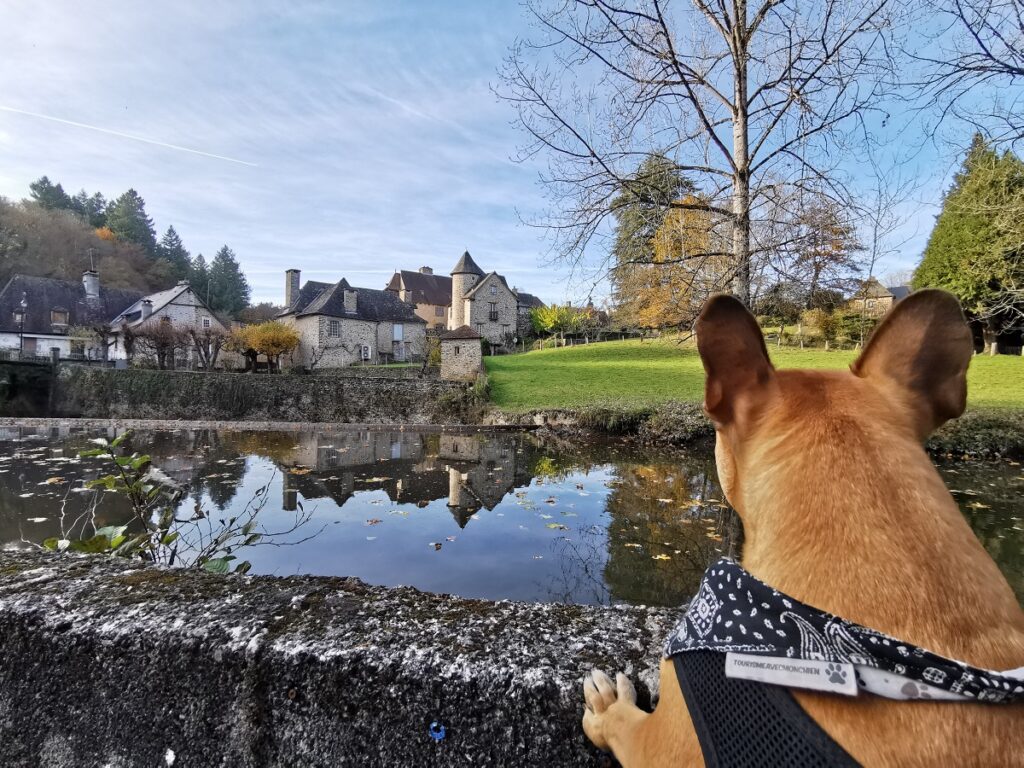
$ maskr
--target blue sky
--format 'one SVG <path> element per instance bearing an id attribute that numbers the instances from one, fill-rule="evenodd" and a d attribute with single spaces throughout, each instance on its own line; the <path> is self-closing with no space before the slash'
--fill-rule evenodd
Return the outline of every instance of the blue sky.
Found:
<path id="1" fill-rule="evenodd" d="M 510 161 L 523 137 L 511 126 L 512 110 L 490 91 L 508 46 L 529 27 L 517 2 L 216 3 L 181 0 L 168 4 L 55 0 L 37 3 L 0 1 L 7 30 L 0 67 L 0 196 L 26 197 L 29 183 L 44 173 L 71 192 L 84 188 L 113 197 L 132 186 L 144 196 L 159 233 L 172 223 L 190 250 L 210 256 L 225 242 L 235 250 L 259 300 L 283 301 L 283 269 L 299 267 L 305 279 L 335 280 L 343 276 L 356 285 L 381 288 L 394 270 L 428 265 L 446 273 L 467 247 L 484 270 L 498 269 L 514 284 L 549 301 L 582 298 L 590 285 L 549 264 L 543 234 L 519 221 L 543 208 L 536 167 Z M 925 242 L 950 165 L 929 155 L 919 196 L 909 204 L 906 243 L 877 272 L 914 265 Z"/>

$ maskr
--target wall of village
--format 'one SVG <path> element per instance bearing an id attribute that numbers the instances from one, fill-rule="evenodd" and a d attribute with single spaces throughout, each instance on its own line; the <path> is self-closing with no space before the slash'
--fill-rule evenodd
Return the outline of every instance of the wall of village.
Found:
<path id="1" fill-rule="evenodd" d="M 234 766 L 241 768 L 275 765 L 592 766 L 601 759 L 580 728 L 583 677 L 594 667 L 627 672 L 637 685 L 640 706 L 649 706 L 656 685 L 661 643 L 673 621 L 675 610 L 466 600 L 404 588 L 371 587 L 355 579 L 311 577 L 224 577 L 195 570 L 147 568 L 129 559 L 29 552 L 0 552 L 0 763 L 5 765 Z M 444 738 L 435 742 L 429 731 L 432 721 L 444 726 Z"/>
<path id="2" fill-rule="evenodd" d="M 58 374 L 51 415 L 102 418 L 286 421 L 396 424 L 465 423 L 476 415 L 470 392 L 464 384 L 431 378 L 414 379 L 374 378 L 371 369 L 362 377 L 205 373 L 63 366 Z"/>
<path id="3" fill-rule="evenodd" d="M 472 300 L 465 300 L 467 324 L 493 344 L 502 344 L 508 336 L 516 335 L 518 319 L 517 308 L 518 303 L 515 296 L 496 275 L 490 275 L 481 280 L 481 285 L 474 294 Z M 490 320 L 491 304 L 494 303 L 498 318 L 495 322 Z M 491 294 L 492 285 L 495 289 L 495 294 Z"/>

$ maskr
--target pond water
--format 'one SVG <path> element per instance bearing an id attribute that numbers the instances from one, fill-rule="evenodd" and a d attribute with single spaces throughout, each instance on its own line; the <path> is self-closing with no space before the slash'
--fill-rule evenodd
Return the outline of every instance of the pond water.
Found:
<path id="1" fill-rule="evenodd" d="M 252 573 L 356 576 L 372 584 L 405 585 L 470 597 L 602 604 L 629 603 L 675 606 L 689 598 L 707 564 L 723 553 L 737 555 L 742 542 L 739 521 L 723 501 L 710 449 L 667 453 L 616 443 L 570 444 L 518 433 L 424 434 L 411 431 L 347 431 L 299 433 L 180 430 L 132 433 L 126 445 L 152 456 L 155 465 L 189 489 L 177 509 L 185 541 L 212 536 L 233 518 L 255 517 L 255 532 L 266 534 L 259 543 L 233 552 L 252 564 Z M 119 494 L 85 489 L 84 481 L 110 471 L 103 459 L 77 457 L 94 436 L 114 437 L 115 432 L 60 429 L 0 428 L 0 548 L 28 548 L 52 537 L 75 540 L 92 535 L 97 527 L 131 521 L 131 507 Z M 947 464 L 939 467 L 972 527 L 1007 576 L 1020 599 L 1024 594 L 1024 478 L 1021 465 L 1006 461 Z"/>

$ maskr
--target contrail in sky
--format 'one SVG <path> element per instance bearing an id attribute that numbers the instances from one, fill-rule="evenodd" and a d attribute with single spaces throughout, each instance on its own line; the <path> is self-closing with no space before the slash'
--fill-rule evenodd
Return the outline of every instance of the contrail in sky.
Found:
<path id="1" fill-rule="evenodd" d="M 0 105 L 0 111 L 23 115 L 115 136 L 145 143 L 152 145 L 234 163 L 257 168 L 257 164 L 233 158 L 215 154 L 122 132 L 42 114 Z"/>

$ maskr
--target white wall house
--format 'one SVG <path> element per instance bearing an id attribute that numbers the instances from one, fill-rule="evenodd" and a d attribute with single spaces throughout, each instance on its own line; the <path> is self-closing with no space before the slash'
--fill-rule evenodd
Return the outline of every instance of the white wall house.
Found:
<path id="1" fill-rule="evenodd" d="M 328 368 L 354 365 L 420 361 L 426 353 L 426 322 L 416 314 L 415 307 L 403 301 L 392 292 L 351 286 L 345 279 L 333 284 L 311 281 L 299 288 L 299 270 L 287 270 L 286 278 L 285 310 L 279 318 L 295 326 L 300 336 L 300 346 L 296 356 L 298 362 L 310 368 Z"/>
<path id="2" fill-rule="evenodd" d="M 109 349 L 105 349 L 100 336 L 90 331 L 104 327 L 127 306 L 138 301 L 142 297 L 137 291 L 101 288 L 98 272 L 88 270 L 80 282 L 15 274 L 0 291 L 0 349 L 15 355 L 49 357 L 55 349 L 62 359 L 108 359 Z"/>

